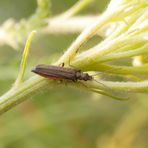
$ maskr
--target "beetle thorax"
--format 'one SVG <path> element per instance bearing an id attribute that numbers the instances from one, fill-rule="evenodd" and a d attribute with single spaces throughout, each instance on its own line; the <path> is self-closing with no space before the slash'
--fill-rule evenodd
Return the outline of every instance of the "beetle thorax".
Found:
<path id="1" fill-rule="evenodd" d="M 76 74 L 76 78 L 79 80 L 85 80 L 83 81 L 92 80 L 92 76 L 90 76 L 86 73 L 81 72 L 77 72 Z"/>

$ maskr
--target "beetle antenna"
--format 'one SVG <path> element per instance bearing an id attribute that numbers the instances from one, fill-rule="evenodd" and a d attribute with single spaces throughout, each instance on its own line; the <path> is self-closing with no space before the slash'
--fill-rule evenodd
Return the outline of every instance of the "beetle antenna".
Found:
<path id="1" fill-rule="evenodd" d="M 94 81 L 100 84 L 104 87 L 110 90 L 111 90 L 111 88 L 104 84 L 94 79 L 93 78 Z"/>

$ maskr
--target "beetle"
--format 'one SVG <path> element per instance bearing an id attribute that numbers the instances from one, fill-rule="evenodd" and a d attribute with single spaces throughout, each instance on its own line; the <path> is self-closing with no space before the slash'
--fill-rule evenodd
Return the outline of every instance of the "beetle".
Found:
<path id="1" fill-rule="evenodd" d="M 36 73 L 37 74 L 46 78 L 58 80 L 63 80 L 65 79 L 75 81 L 79 80 L 83 80 L 86 81 L 94 79 L 91 77 L 93 76 L 91 76 L 87 73 L 85 73 L 80 70 L 70 68 L 66 68 L 57 66 L 49 65 L 39 64 L 41 65 L 37 65 L 33 70 L 32 68 L 32 72 Z"/>

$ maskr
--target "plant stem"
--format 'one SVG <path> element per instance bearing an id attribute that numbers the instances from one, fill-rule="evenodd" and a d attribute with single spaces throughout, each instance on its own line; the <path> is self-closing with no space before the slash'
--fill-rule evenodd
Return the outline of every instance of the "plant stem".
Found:
<path id="1" fill-rule="evenodd" d="M 48 85 L 48 86 L 49 88 L 49 83 L 50 81 L 43 78 L 41 77 L 36 76 L 32 77 L 28 80 L 23 83 L 18 87 L 16 88 L 18 89 L 13 88 L 11 89 L 6 93 L 2 96 L 0 98 L 0 114 L 4 113 L 5 112 L 15 106 L 20 103 L 26 99 L 27 99 L 27 96 L 36 92 Z"/>

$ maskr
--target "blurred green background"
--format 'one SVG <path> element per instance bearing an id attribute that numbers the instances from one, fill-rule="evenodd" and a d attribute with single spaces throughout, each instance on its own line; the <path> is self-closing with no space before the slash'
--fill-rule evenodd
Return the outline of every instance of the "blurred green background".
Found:
<path id="1" fill-rule="evenodd" d="M 27 96 L 29 99 L 1 116 L 0 119 L 0 148 L 43 148 L 45 147 L 58 148 L 116 148 L 114 145 L 114 138 L 119 142 L 120 147 L 135 148 L 144 148 L 148 147 L 147 136 L 148 138 L 148 131 L 147 106 L 145 105 L 147 96 L 145 95 L 140 95 L 140 101 L 135 99 L 126 102 L 118 101 L 82 90 L 71 88 L 69 88 L 60 85 L 53 89 L 49 89 L 45 92 L 41 92 L 32 97 Z M 30 71 L 33 66 L 40 63 L 46 63 L 56 59 L 71 43 L 76 38 L 78 34 L 72 34 L 64 35 L 58 34 L 54 35 L 48 34 L 50 35 L 42 35 L 34 40 L 31 49 L 26 74 L 26 78 L 33 75 Z M 24 45 L 23 44 L 21 50 L 17 51 L 8 46 L 4 46 L 0 47 L 0 93 L 1 95 L 11 87 L 17 75 L 19 65 Z M 36 0 L 0 0 L 0 21 L 1 25 L 7 19 L 12 17 L 19 21 L 20 19 L 29 17 L 36 9 Z M 52 0 L 52 16 L 56 15 L 64 11 L 73 5 L 77 0 Z M 90 14 L 96 14 L 104 10 L 109 0 L 96 0 L 89 8 L 82 12 L 83 15 Z M 92 40 L 90 44 L 98 42 L 98 38 L 97 37 Z"/>

